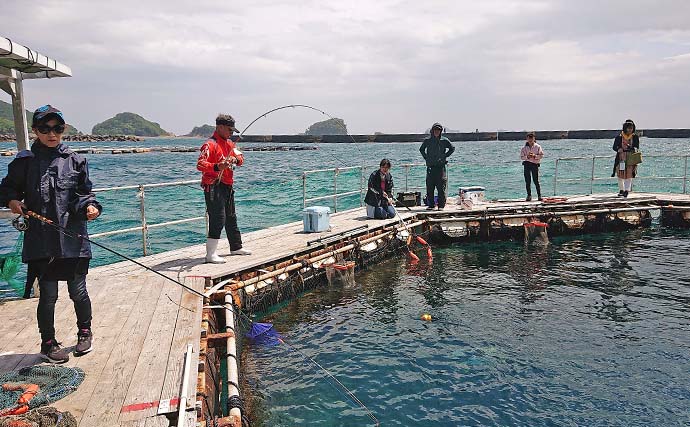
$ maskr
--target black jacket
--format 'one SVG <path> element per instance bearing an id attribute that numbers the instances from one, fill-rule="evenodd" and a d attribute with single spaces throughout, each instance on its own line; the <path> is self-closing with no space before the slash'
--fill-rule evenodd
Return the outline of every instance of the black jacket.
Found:
<path id="1" fill-rule="evenodd" d="M 455 150 L 449 139 L 445 137 L 441 134 L 440 138 L 435 138 L 432 133 L 429 137 L 425 138 L 419 150 L 426 162 L 426 167 L 442 167 L 447 163 L 447 159 Z"/>
<path id="2" fill-rule="evenodd" d="M 86 207 L 93 204 L 99 211 L 103 210 L 93 194 L 86 159 L 70 150 L 67 146 L 60 144 L 54 148 L 49 148 L 37 141 L 32 144 L 31 150 L 22 150 L 8 166 L 8 174 L 0 184 L 0 205 L 7 206 L 10 200 L 23 200 L 28 209 L 46 217 L 68 230 L 72 234 L 87 235 Z M 29 217 L 29 229 L 25 232 L 22 258 L 24 262 L 48 258 L 92 258 L 91 249 L 87 241 L 66 236 L 51 226 Z"/>
<path id="3" fill-rule="evenodd" d="M 380 170 L 375 170 L 370 176 L 368 182 L 368 190 L 365 197 L 365 203 L 371 206 L 378 207 L 387 207 L 389 204 L 386 199 L 381 193 L 381 175 Z M 385 192 L 392 197 L 393 185 L 393 179 L 391 173 L 386 173 L 383 178 L 385 183 Z"/>

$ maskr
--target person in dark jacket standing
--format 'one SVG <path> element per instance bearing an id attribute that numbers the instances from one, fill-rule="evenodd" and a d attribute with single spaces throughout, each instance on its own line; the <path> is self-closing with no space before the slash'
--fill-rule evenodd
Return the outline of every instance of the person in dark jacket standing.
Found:
<path id="1" fill-rule="evenodd" d="M 37 137 L 30 150 L 20 151 L 8 167 L 8 174 L 0 184 L 0 204 L 9 207 L 13 213 L 22 215 L 24 208 L 46 217 L 75 235 L 87 235 L 87 221 L 95 219 L 101 214 L 102 210 L 93 193 L 86 159 L 72 151 L 60 142 L 66 127 L 63 113 L 48 104 L 37 109 L 33 114 L 32 128 Z M 22 256 L 23 262 L 28 263 L 28 276 L 37 278 L 40 294 L 37 311 L 38 326 L 41 334 L 41 352 L 50 362 L 59 363 L 69 361 L 69 356 L 55 339 L 54 318 L 55 306 L 58 296 L 58 281 L 67 281 L 69 295 L 73 302 L 77 319 L 77 343 L 74 354 L 80 355 L 92 350 L 91 322 L 92 318 L 91 302 L 86 287 L 86 276 L 92 255 L 89 242 L 62 234 L 56 229 L 32 217 L 28 217 L 28 228 L 25 232 Z"/>
<path id="2" fill-rule="evenodd" d="M 395 218 L 396 212 L 392 204 L 393 179 L 390 171 L 391 167 L 391 163 L 387 158 L 380 161 L 380 168 L 371 174 L 368 181 L 368 189 L 365 198 L 367 213 L 367 217 L 372 218 L 380 219 Z"/>
<path id="3" fill-rule="evenodd" d="M 619 190 L 618 196 L 627 197 L 632 188 L 632 179 L 636 177 L 637 165 L 626 164 L 626 159 L 628 154 L 639 150 L 639 138 L 636 133 L 636 128 L 635 123 L 629 119 L 624 122 L 621 134 L 616 137 L 612 148 L 616 153 L 614 164 L 614 173 L 617 173 Z"/>
<path id="4" fill-rule="evenodd" d="M 419 150 L 425 160 L 427 168 L 426 178 L 427 198 L 428 210 L 432 210 L 435 208 L 434 193 L 435 188 L 438 193 L 438 209 L 443 210 L 446 203 L 447 175 L 446 164 L 448 163 L 447 159 L 455 150 L 449 139 L 443 136 L 442 137 L 443 127 L 440 123 L 435 123 L 430 130 L 430 136 L 424 140 Z"/>

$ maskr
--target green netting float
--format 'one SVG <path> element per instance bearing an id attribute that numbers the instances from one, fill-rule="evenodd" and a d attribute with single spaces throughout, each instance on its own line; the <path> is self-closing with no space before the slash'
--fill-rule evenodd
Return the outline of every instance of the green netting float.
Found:
<path id="1" fill-rule="evenodd" d="M 0 375 L 0 427 L 3 426 L 3 418 L 11 416 L 28 416 L 33 410 L 53 403 L 63 398 L 77 389 L 84 379 L 85 374 L 82 369 L 75 367 L 47 366 L 32 366 Z"/>
<path id="2" fill-rule="evenodd" d="M 4 254 L 0 254 L 0 282 L 5 282 L 15 291 L 20 294 L 24 292 L 24 283 L 23 283 L 15 277 L 21 268 L 22 260 L 22 251 L 23 235 L 21 232 L 11 252 Z"/>

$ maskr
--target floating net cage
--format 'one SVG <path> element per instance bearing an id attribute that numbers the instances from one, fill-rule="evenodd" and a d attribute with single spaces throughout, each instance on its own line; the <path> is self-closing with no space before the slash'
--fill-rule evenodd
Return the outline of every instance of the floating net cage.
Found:
<path id="1" fill-rule="evenodd" d="M 47 406 L 65 397 L 77 389 L 84 379 L 84 371 L 79 368 L 75 368 L 56 366 L 32 366 L 0 375 L 0 427 L 35 427 L 54 426 L 65 427 L 77 425 L 73 417 L 67 413 L 61 413 Z"/>
<path id="2" fill-rule="evenodd" d="M 356 263 L 353 261 L 337 261 L 333 263 L 323 265 L 329 285 L 333 285 L 335 284 L 345 286 L 355 286 L 355 274 L 354 274 Z"/>
<path id="3" fill-rule="evenodd" d="M 541 222 L 531 222 L 524 224 L 525 238 L 525 242 L 527 243 L 548 244 L 549 240 L 547 230 L 548 224 Z"/>

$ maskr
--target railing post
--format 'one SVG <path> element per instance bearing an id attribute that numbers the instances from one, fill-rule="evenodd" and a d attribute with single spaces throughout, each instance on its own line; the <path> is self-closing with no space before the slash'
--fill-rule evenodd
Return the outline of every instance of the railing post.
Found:
<path id="1" fill-rule="evenodd" d="M 590 195 L 594 194 L 593 193 L 594 174 L 595 172 L 595 156 L 593 156 L 592 161 L 591 175 L 590 190 Z"/>
<path id="2" fill-rule="evenodd" d="M 683 173 L 683 194 L 685 194 L 685 186 L 688 180 L 688 157 L 686 154 L 685 159 L 685 170 Z"/>
<path id="3" fill-rule="evenodd" d="M 360 207 L 363 207 L 363 198 L 364 180 L 364 170 L 365 166 L 363 164 L 360 168 Z"/>
<path id="4" fill-rule="evenodd" d="M 145 212 L 145 189 L 143 185 L 139 184 L 138 196 L 140 203 L 140 213 L 141 221 L 142 237 L 143 255 L 147 257 L 148 235 L 147 230 L 147 226 Z"/>
<path id="5" fill-rule="evenodd" d="M 334 204 L 334 212 L 337 212 L 337 178 L 339 173 L 339 169 L 337 168 L 335 168 L 334 173 L 334 194 L 333 198 Z"/>
<path id="6" fill-rule="evenodd" d="M 407 192 L 409 191 L 408 186 L 408 178 L 410 166 L 406 164 L 404 167 L 405 169 L 405 192 Z"/>
<path id="7" fill-rule="evenodd" d="M 306 172 L 303 172 L 302 176 L 303 198 L 303 208 L 306 208 L 306 182 L 307 176 Z"/>
<path id="8" fill-rule="evenodd" d="M 559 160 L 561 159 L 556 159 L 555 166 L 554 178 L 553 191 L 553 196 L 556 196 L 557 182 L 558 168 Z"/>

